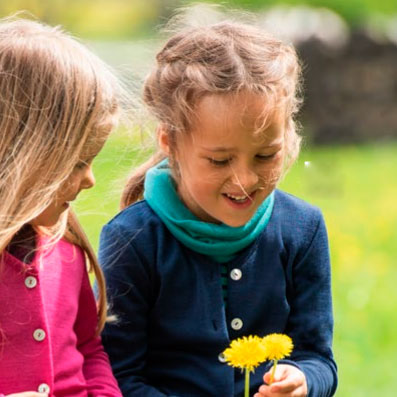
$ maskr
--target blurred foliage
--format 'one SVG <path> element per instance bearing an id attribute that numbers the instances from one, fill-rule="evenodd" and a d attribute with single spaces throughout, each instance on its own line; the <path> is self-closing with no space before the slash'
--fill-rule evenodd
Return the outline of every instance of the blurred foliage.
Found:
<path id="1" fill-rule="evenodd" d="M 320 207 L 323 211 L 328 228 L 332 262 L 335 323 L 335 335 L 334 342 L 336 359 L 339 367 L 340 386 L 337 393 L 338 397 L 394 396 L 397 385 L 394 362 L 397 354 L 397 343 L 395 335 L 397 291 L 395 287 L 397 280 L 397 271 L 395 265 L 397 254 L 397 229 L 397 206 L 395 202 L 397 195 L 397 185 L 393 176 L 397 167 L 397 144 L 389 145 L 368 145 L 312 148 L 303 152 L 298 162 L 282 184 L 282 188 Z"/>
<path id="2" fill-rule="evenodd" d="M 394 262 L 397 257 L 397 216 L 395 172 L 397 168 L 397 144 L 384 145 L 345 146 L 305 148 L 297 162 L 281 184 L 281 188 L 321 208 L 328 227 L 332 261 L 335 326 L 334 348 L 339 371 L 338 397 L 364 397 L 371 396 L 394 397 L 397 384 L 395 373 L 395 362 L 397 354 L 397 341 L 395 337 L 395 325 L 397 321 L 397 269 Z M 97 249 L 100 228 L 118 212 L 120 194 L 130 169 L 149 155 L 151 149 L 143 149 L 139 139 L 122 133 L 113 135 L 94 163 L 97 185 L 91 190 L 82 193 L 77 202 L 77 211 L 87 234 Z"/>
<path id="3" fill-rule="evenodd" d="M 260 10 L 270 6 L 283 4 L 288 5 L 305 5 L 315 7 L 325 7 L 335 11 L 347 20 L 353 26 L 361 23 L 374 14 L 383 14 L 388 15 L 393 14 L 397 14 L 397 0 L 285 0 L 281 1 L 277 0 L 222 0 L 222 4 L 254 10 Z M 201 2 L 210 3 L 217 3 L 216 1 L 208 0 L 204 0 Z M 185 0 L 184 3 L 192 3 L 191 1 Z"/>
<path id="4" fill-rule="evenodd" d="M 44 22 L 54 25 L 60 24 L 73 33 L 83 37 L 101 39 L 117 39 L 139 35 L 151 29 L 153 22 L 159 18 L 158 13 L 162 10 L 161 0 L 81 0 L 0 0 L 0 15 L 6 16 L 22 10 L 26 11 Z"/>
<path id="5" fill-rule="evenodd" d="M 183 0 L 50 0 L 0 0 L 0 16 L 6 16 L 21 10 L 26 10 L 41 20 L 50 24 L 61 24 L 68 30 L 77 35 L 88 38 L 115 39 L 127 38 L 153 34 L 156 26 L 166 21 L 176 7 L 187 5 L 198 1 Z M 283 4 L 296 5 L 304 4 L 316 7 L 327 7 L 339 13 L 354 26 L 373 15 L 380 14 L 397 14 L 397 0 L 285 0 L 281 2 L 276 0 L 226 0 L 219 2 L 212 0 L 201 0 L 207 3 L 221 3 L 227 7 L 242 8 L 252 10 L 260 10 L 271 6 Z"/>

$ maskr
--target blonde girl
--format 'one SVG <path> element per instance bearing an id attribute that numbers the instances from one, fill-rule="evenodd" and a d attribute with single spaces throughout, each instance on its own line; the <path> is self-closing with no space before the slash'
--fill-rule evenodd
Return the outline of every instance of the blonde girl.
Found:
<path id="1" fill-rule="evenodd" d="M 0 263 L 0 395 L 25 397 L 48 396 L 121 396 L 99 336 L 105 321 L 107 303 L 103 276 L 91 247 L 70 207 L 81 190 L 93 187 L 92 161 L 101 149 L 118 118 L 119 109 L 117 81 L 105 65 L 82 45 L 59 29 L 26 19 L 11 18 L 0 21 Z M 99 286 L 99 299 L 97 307 L 88 279 L 87 268 L 94 272 Z"/>
<path id="2" fill-rule="evenodd" d="M 122 202 L 124 210 L 105 226 L 102 232 L 99 258 L 107 278 L 111 305 L 119 321 L 104 328 L 104 343 L 123 394 L 128 397 L 199 396 L 243 396 L 244 376 L 227 365 L 222 353 L 232 339 L 252 334 L 262 336 L 272 333 L 285 333 L 292 337 L 295 347 L 291 359 L 282 361 L 277 368 L 274 382 L 269 386 L 270 363 L 259 366 L 252 377 L 250 395 L 273 397 L 332 396 L 336 387 L 336 368 L 332 353 L 332 319 L 329 258 L 326 230 L 319 209 L 277 189 L 279 180 L 298 155 L 300 141 L 294 120 L 299 104 L 298 90 L 300 71 L 295 50 L 257 28 L 226 21 L 209 26 L 184 30 L 171 37 L 157 55 L 157 64 L 145 81 L 144 101 L 158 120 L 158 152 L 131 177 L 124 191 Z"/>

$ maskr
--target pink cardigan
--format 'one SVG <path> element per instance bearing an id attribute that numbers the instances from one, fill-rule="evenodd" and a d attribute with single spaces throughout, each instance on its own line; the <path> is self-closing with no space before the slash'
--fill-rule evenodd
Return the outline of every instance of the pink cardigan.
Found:
<path id="1" fill-rule="evenodd" d="M 95 301 L 86 270 L 85 260 L 81 249 L 63 240 L 49 249 L 44 250 L 43 245 L 46 240 L 42 239 L 36 259 L 30 265 L 26 265 L 6 252 L 2 254 L 3 261 L 0 272 L 0 395 L 28 391 L 47 391 L 50 396 L 62 397 L 105 396 L 120 397 L 121 393 L 112 374 L 108 358 L 103 349 L 100 338 L 95 335 L 97 316 Z"/>

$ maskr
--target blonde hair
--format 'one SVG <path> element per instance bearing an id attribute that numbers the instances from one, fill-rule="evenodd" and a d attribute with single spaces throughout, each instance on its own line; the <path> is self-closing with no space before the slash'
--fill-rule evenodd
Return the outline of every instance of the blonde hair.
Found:
<path id="1" fill-rule="evenodd" d="M 43 212 L 53 200 L 56 192 L 72 173 L 75 165 L 95 147 L 104 142 L 118 118 L 117 80 L 105 64 L 76 40 L 57 27 L 51 27 L 29 19 L 8 18 L 0 21 L 0 254 L 4 251 L 17 232 Z M 63 237 L 82 247 L 89 260 L 89 271 L 94 271 L 99 287 L 98 314 L 98 333 L 103 327 L 106 316 L 106 295 L 104 277 L 91 247 L 74 214 L 70 211 L 64 214 L 58 224 L 49 231 L 54 242 Z"/>
<path id="2" fill-rule="evenodd" d="M 143 95 L 144 102 L 169 135 L 171 142 L 175 144 L 179 133 L 189 132 L 194 121 L 195 107 L 204 96 L 210 94 L 233 94 L 245 91 L 265 96 L 270 107 L 277 108 L 284 106 L 286 114 L 286 158 L 285 171 L 294 162 L 299 153 L 300 141 L 294 117 L 299 108 L 300 67 L 294 48 L 276 39 L 260 29 L 246 24 L 226 21 L 202 27 L 196 27 L 189 30 L 184 30 L 172 36 L 156 56 L 157 64 L 145 81 Z M 145 175 L 148 169 L 166 157 L 159 149 L 152 157 L 132 174 L 127 183 L 122 196 L 121 204 L 122 208 L 142 198 Z"/>

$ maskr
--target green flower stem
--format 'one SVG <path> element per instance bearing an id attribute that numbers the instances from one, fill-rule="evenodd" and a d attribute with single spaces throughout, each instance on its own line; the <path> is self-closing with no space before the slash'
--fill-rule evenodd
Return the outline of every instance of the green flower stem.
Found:
<path id="1" fill-rule="evenodd" d="M 245 392 L 244 397 L 249 397 L 250 379 L 250 372 L 248 368 L 246 368 L 245 371 Z"/>
<path id="2" fill-rule="evenodd" d="M 273 365 L 271 375 L 269 384 L 272 384 L 274 379 L 275 371 L 277 366 L 278 360 L 276 359 L 273 360 Z"/>

